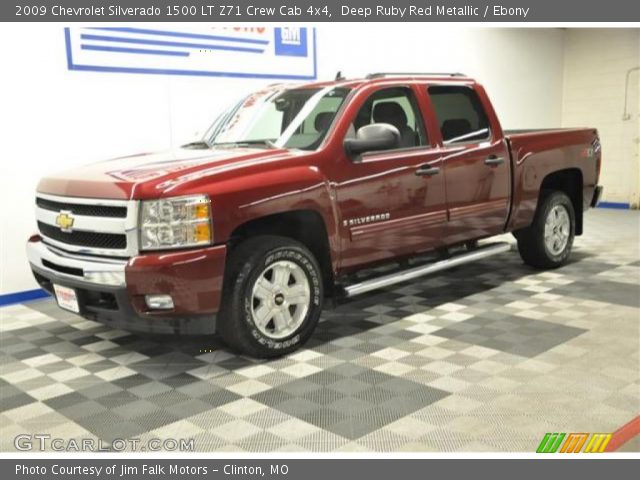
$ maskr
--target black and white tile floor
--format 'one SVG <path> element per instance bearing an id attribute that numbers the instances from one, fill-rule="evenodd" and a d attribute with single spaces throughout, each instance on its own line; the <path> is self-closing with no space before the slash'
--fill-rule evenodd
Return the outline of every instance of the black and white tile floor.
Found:
<path id="1" fill-rule="evenodd" d="M 112 329 L 59 310 L 50 299 L 0 308 L 1 355 L 0 364 L 0 449 L 14 451 L 14 436 L 24 433 L 45 433 L 55 437 L 111 441 L 115 438 L 194 438 L 197 451 L 534 451 L 545 432 L 611 432 L 640 414 L 640 215 L 636 211 L 594 210 L 587 214 L 585 235 L 576 240 L 573 262 L 560 270 L 540 272 L 524 266 L 515 251 L 405 285 L 376 292 L 326 312 L 315 336 L 301 351 L 276 361 L 259 361 L 230 354 L 215 338 L 187 339 L 142 336 Z"/>

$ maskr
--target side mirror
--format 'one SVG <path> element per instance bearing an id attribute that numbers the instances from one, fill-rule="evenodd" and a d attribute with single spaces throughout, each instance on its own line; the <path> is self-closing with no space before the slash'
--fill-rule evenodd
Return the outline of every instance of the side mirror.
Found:
<path id="1" fill-rule="evenodd" d="M 386 150 L 400 147 L 400 134 L 398 128 L 386 123 L 374 123 L 360 128 L 357 132 L 355 138 L 348 138 L 344 140 L 344 146 L 347 153 L 351 155 L 358 155 L 364 152 Z"/>

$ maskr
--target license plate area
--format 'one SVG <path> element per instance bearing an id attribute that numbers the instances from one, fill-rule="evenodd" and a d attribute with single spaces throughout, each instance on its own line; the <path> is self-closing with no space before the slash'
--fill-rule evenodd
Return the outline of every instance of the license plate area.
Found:
<path id="1" fill-rule="evenodd" d="M 57 302 L 60 307 L 66 310 L 76 313 L 80 312 L 77 293 L 74 289 L 55 284 L 53 286 Z"/>

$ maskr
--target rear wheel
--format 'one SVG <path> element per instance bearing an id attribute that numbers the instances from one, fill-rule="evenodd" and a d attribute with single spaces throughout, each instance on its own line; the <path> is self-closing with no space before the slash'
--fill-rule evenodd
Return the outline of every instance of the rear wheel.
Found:
<path id="1" fill-rule="evenodd" d="M 570 199 L 564 192 L 556 191 L 544 191 L 532 224 L 528 227 L 517 232 L 518 249 L 522 259 L 527 264 L 537 268 L 546 269 L 556 268 L 566 263 L 570 255 L 575 234 L 575 215 L 573 205 Z"/>
<path id="2" fill-rule="evenodd" d="M 274 236 L 259 236 L 243 242 L 231 252 L 225 282 L 223 301 L 218 323 L 218 330 L 225 342 L 235 350 L 252 356 L 265 358 L 283 355 L 300 347 L 312 334 L 319 320 L 323 301 L 323 285 L 321 271 L 313 254 L 303 245 L 291 239 Z"/>

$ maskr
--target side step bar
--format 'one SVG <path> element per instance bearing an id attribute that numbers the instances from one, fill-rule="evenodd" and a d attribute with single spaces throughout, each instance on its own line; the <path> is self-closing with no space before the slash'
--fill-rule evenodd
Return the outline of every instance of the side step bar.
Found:
<path id="1" fill-rule="evenodd" d="M 511 244 L 504 242 L 500 242 L 481 246 L 469 252 L 459 254 L 447 259 L 397 272 L 366 280 L 360 283 L 345 286 L 344 290 L 346 297 L 351 297 L 365 293 L 373 290 L 390 286 L 399 283 L 414 279 L 461 265 L 484 259 L 491 256 L 509 251 L 511 248 Z"/>

